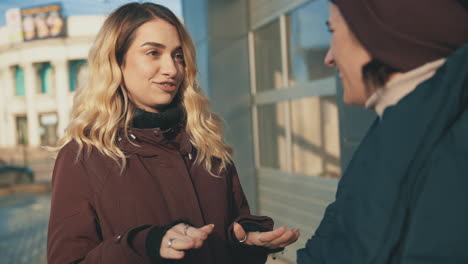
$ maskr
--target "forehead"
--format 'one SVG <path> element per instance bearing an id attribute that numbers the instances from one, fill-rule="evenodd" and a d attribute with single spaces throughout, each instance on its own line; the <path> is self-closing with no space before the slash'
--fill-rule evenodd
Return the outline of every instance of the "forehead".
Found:
<path id="1" fill-rule="evenodd" d="M 167 45 L 171 45 L 180 46 L 180 40 L 178 32 L 175 26 L 162 19 L 157 18 L 143 24 L 137 28 L 134 43 L 138 44 L 142 44 L 146 42 L 155 42 Z"/>
<path id="2" fill-rule="evenodd" d="M 344 22 L 344 20 L 339 9 L 338 8 L 335 4 L 330 4 L 329 15 L 329 21 L 334 24 L 340 24 Z"/>

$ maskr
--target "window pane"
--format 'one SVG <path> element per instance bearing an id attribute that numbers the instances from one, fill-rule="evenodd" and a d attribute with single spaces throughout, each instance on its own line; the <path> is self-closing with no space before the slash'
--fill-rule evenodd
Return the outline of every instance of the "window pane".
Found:
<path id="1" fill-rule="evenodd" d="M 85 71 L 87 66 L 86 65 L 86 60 L 73 60 L 69 62 L 69 87 L 70 91 L 75 91 L 79 85 L 80 83 L 81 78 Z"/>
<path id="2" fill-rule="evenodd" d="M 46 113 L 44 114 L 40 114 L 39 117 L 40 127 L 41 145 L 44 146 L 54 146 L 56 143 L 58 139 L 57 130 L 57 122 L 58 122 L 56 113 Z"/>
<path id="3" fill-rule="evenodd" d="M 48 62 L 44 63 L 39 64 L 38 74 L 40 82 L 39 92 L 45 94 L 51 93 L 54 79 L 53 78 L 53 70 L 52 65 Z"/>
<path id="4" fill-rule="evenodd" d="M 324 78 L 334 76 L 334 70 L 324 65 L 323 62 L 328 49 L 330 38 L 330 34 L 326 27 L 326 22 L 328 18 L 328 1 L 312 1 L 291 13 L 288 20 L 289 58 L 289 86 L 294 86 L 298 83 L 302 83 Z"/>
<path id="5" fill-rule="evenodd" d="M 337 178 L 341 175 L 340 164 L 340 154 L 339 133 L 338 112 L 335 95 L 331 96 L 309 97 L 298 100 L 291 101 L 292 151 L 293 154 L 292 161 L 293 172 L 313 176 L 320 176 Z"/>
<path id="6" fill-rule="evenodd" d="M 18 96 L 24 96 L 25 94 L 24 72 L 23 69 L 18 66 L 15 66 L 14 70 L 15 72 L 15 95 Z"/>
<path id="7" fill-rule="evenodd" d="M 274 104 L 270 104 L 257 106 L 258 108 L 259 141 L 260 147 L 260 166 L 279 169 L 286 170 L 286 138 L 284 108 L 284 103 L 278 103 Z"/>
<path id="8" fill-rule="evenodd" d="M 281 45 L 279 21 L 275 19 L 275 21 L 262 27 L 254 33 L 255 52 L 256 82 L 257 92 L 259 92 L 281 88 L 282 88 L 282 75 L 281 52 Z"/>
<path id="9" fill-rule="evenodd" d="M 16 119 L 16 128 L 17 140 L 17 144 L 22 145 L 27 145 L 28 143 L 27 139 L 28 137 L 27 117 L 25 116 L 17 116 Z"/>

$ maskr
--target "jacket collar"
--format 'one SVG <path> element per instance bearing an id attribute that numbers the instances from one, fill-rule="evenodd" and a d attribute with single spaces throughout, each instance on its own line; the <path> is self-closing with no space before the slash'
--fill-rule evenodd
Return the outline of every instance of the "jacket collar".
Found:
<path id="1" fill-rule="evenodd" d="M 170 105 L 164 110 L 158 113 L 148 112 L 141 109 L 137 109 L 133 118 L 132 128 L 145 129 L 159 128 L 164 131 L 174 127 L 178 126 L 180 122 L 184 119 L 184 111 L 182 106 L 174 104 Z"/>
<path id="2" fill-rule="evenodd" d="M 366 108 L 374 110 L 381 119 L 384 112 L 387 107 L 395 105 L 404 97 L 416 89 L 419 84 L 431 78 L 441 66 L 445 63 L 446 59 L 442 58 L 419 67 L 411 71 L 402 74 L 391 80 L 383 87 L 377 89 L 374 93 L 367 101 L 365 105 Z"/>
<path id="3" fill-rule="evenodd" d="M 181 124 L 178 127 L 163 131 L 159 128 L 149 129 L 142 129 L 132 128 L 128 130 L 128 138 L 122 131 L 118 139 L 118 146 L 126 155 L 130 155 L 134 154 L 142 156 L 156 156 L 168 151 L 177 151 L 186 156 L 188 153 L 192 153 L 193 148 L 188 135 Z"/>

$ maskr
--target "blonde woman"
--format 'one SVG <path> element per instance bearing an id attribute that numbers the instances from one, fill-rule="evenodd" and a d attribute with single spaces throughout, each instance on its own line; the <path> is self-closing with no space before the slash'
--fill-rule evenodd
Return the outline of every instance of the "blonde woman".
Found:
<path id="1" fill-rule="evenodd" d="M 268 253 L 278 251 L 297 240 L 300 232 L 281 227 L 272 231 L 273 223 L 270 218 L 251 215 L 231 158 L 231 148 L 224 143 L 219 118 L 207 108 L 208 102 L 195 82 L 196 69 L 194 46 L 188 33 L 173 13 L 166 8 L 152 3 L 130 3 L 119 8 L 108 17 L 98 35 L 89 55 L 89 75 L 87 84 L 77 91 L 72 117 L 57 158 L 53 175 L 53 195 L 48 237 L 48 263 L 165 263 L 175 259 L 179 263 L 264 263 Z"/>

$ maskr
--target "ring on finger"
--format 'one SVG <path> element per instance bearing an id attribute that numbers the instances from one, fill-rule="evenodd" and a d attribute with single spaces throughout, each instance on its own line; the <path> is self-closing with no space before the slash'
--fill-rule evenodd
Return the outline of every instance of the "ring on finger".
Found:
<path id="1" fill-rule="evenodd" d="M 172 246 L 174 243 L 175 239 L 171 239 L 173 238 L 169 239 L 167 244 L 169 248 L 172 248 Z"/>
<path id="2" fill-rule="evenodd" d="M 247 239 L 247 233 L 244 238 L 238 241 L 241 243 L 244 243 Z"/>
<path id="3" fill-rule="evenodd" d="M 186 224 L 183 230 L 184 235 L 187 236 L 188 229 L 191 227 L 187 224 Z"/>

